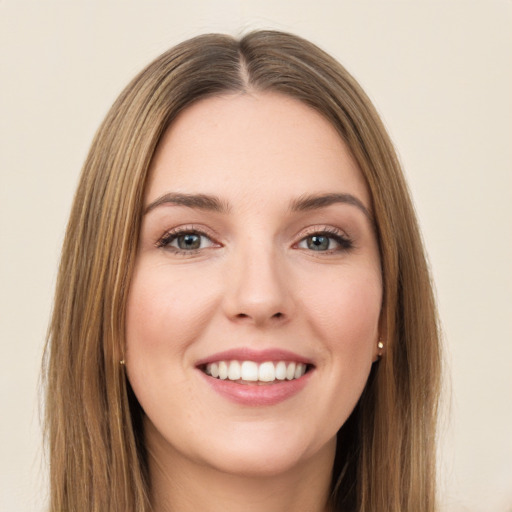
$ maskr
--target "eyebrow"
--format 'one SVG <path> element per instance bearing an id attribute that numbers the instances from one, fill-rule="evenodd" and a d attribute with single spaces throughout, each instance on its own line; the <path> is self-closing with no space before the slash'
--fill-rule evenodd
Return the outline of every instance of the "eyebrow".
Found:
<path id="1" fill-rule="evenodd" d="M 144 215 L 162 205 L 171 205 L 182 206 L 220 213 L 228 213 L 231 209 L 229 204 L 216 196 L 203 194 L 166 193 L 158 198 L 147 206 L 144 211 Z M 301 196 L 290 203 L 290 210 L 293 212 L 299 212 L 310 211 L 328 207 L 334 204 L 346 204 L 357 207 L 373 224 L 373 217 L 371 213 L 362 202 L 358 198 L 351 194 L 341 193 L 327 193 L 325 194 L 307 194 Z"/>
<path id="2" fill-rule="evenodd" d="M 362 203 L 362 201 L 352 194 L 340 193 L 326 193 L 328 194 L 310 195 L 303 195 L 292 202 L 290 207 L 292 211 L 307 211 L 325 208 L 334 204 L 340 203 L 354 206 L 363 212 L 368 219 L 373 223 L 373 216 L 369 209 Z"/>
<path id="3" fill-rule="evenodd" d="M 227 203 L 224 202 L 219 198 L 215 196 L 201 194 L 166 193 L 148 205 L 144 211 L 144 215 L 162 205 L 166 204 L 182 206 L 221 213 L 227 213 L 230 209 Z"/>

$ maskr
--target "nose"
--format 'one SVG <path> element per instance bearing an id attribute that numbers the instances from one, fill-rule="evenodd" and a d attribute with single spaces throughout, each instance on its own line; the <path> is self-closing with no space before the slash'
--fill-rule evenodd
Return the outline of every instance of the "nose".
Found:
<path id="1" fill-rule="evenodd" d="M 225 313 L 231 321 L 259 326 L 281 325 L 290 319 L 293 311 L 293 303 L 290 283 L 287 275 L 285 261 L 271 248 L 253 251 L 249 250 L 239 254 L 234 259 L 226 283 L 226 292 L 223 300 Z"/>

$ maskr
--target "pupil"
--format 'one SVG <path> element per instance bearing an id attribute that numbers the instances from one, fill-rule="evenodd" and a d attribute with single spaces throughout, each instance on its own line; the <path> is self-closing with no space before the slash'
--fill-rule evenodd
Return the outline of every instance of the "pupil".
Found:
<path id="1" fill-rule="evenodd" d="M 327 250 L 329 246 L 329 238 L 325 236 L 312 236 L 308 238 L 308 248 L 318 251 L 321 250 Z"/>
<path id="2" fill-rule="evenodd" d="M 198 249 L 200 245 L 200 236 L 195 234 L 188 234 L 178 238 L 178 245 L 180 249 L 184 249 L 189 250 L 194 249 Z"/>

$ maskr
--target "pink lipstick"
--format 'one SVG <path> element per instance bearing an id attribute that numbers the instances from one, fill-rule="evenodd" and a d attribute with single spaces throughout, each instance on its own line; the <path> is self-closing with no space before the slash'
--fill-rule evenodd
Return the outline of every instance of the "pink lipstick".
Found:
<path id="1" fill-rule="evenodd" d="M 202 377 L 213 390 L 230 400 L 243 405 L 254 406 L 274 405 L 287 399 L 300 392 L 308 382 L 314 368 L 312 361 L 292 352 L 278 349 L 258 351 L 242 348 L 217 353 L 197 361 L 196 367 L 200 372 Z"/>

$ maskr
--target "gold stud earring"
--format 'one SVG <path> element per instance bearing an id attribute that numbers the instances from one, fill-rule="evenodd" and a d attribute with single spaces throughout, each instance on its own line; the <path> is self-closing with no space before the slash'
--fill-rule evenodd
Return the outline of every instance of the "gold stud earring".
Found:
<path id="1" fill-rule="evenodd" d="M 120 360 L 120 365 L 123 365 L 124 367 L 125 363 L 125 360 L 123 359 L 124 360 Z"/>
<path id="2" fill-rule="evenodd" d="M 384 348 L 384 343 L 381 341 L 379 341 L 378 344 L 378 349 L 381 350 Z"/>

